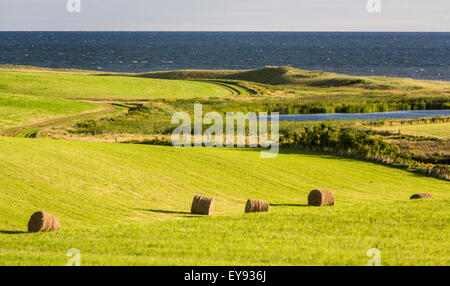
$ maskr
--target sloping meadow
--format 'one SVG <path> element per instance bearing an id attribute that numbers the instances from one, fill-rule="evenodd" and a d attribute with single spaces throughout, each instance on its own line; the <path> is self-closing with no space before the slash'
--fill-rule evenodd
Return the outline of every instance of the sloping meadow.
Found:
<path id="1" fill-rule="evenodd" d="M 449 263 L 449 219 L 450 183 L 441 180 L 420 176 L 404 171 L 366 162 L 304 152 L 283 152 L 276 159 L 261 159 L 258 149 L 184 148 L 122 144 L 73 142 L 35 139 L 0 138 L 0 264 L 5 265 L 64 265 L 67 260 L 64 253 L 71 247 L 81 251 L 83 265 L 226 265 L 364 265 L 370 258 L 365 256 L 367 249 L 375 247 L 381 249 L 383 265 L 444 265 Z M 24 233 L 29 216 L 37 210 L 47 211 L 61 220 L 61 232 L 29 234 Z M 195 216 L 188 213 L 195 193 L 215 198 L 216 207 L 213 217 Z M 334 207 L 306 207 L 308 193 L 315 188 L 329 190 L 335 194 L 336 200 Z M 244 214 L 245 202 L 250 198 L 266 200 L 272 205 L 269 213 Z M 409 200 L 410 194 L 429 191 L 435 198 L 428 200 Z"/>

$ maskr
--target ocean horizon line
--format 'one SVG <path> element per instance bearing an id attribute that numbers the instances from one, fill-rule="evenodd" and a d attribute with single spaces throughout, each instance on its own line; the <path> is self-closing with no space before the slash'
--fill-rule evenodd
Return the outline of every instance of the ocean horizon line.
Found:
<path id="1" fill-rule="evenodd" d="M 395 31 L 365 31 L 363 30 L 359 31 L 353 30 L 0 30 L 0 32 L 106 32 L 110 33 L 115 32 L 137 32 L 135 33 L 144 32 L 144 33 L 149 32 L 178 33 L 176 32 L 183 33 L 450 33 L 450 29 L 449 31 L 405 31 L 401 30 Z"/>

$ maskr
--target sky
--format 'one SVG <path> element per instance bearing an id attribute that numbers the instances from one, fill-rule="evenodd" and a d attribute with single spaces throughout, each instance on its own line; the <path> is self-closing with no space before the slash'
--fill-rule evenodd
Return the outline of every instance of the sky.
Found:
<path id="1" fill-rule="evenodd" d="M 436 32 L 441 31 L 450 32 L 450 0 L 0 0 L 0 31 L 167 31 L 431 31 Z M 70 13 L 66 7 L 68 1 L 80 1 L 81 11 Z M 381 12 L 369 12 L 366 6 L 368 1 L 380 1 Z"/>

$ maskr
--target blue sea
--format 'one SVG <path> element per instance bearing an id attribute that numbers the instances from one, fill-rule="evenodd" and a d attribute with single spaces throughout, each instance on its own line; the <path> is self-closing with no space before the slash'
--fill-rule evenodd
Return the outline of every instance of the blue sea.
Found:
<path id="1" fill-rule="evenodd" d="M 139 72 L 184 69 L 248 69 L 285 65 L 302 69 L 317 70 L 356 75 L 367 75 L 390 76 L 443 80 L 450 81 L 450 33 L 384 33 L 346 32 L 0 32 L 0 64 L 12 64 L 59 68 L 68 68 L 123 72 Z"/>

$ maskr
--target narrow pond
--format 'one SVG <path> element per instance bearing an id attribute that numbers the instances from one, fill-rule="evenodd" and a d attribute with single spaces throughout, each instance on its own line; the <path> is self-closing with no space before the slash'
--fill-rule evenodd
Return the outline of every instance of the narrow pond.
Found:
<path id="1" fill-rule="evenodd" d="M 312 121 L 345 120 L 367 120 L 390 119 L 400 119 L 421 118 L 443 116 L 450 116 L 450 110 L 412 110 L 408 111 L 379 112 L 373 113 L 331 113 L 309 114 L 287 115 L 280 115 L 279 118 L 280 121 L 295 121 L 299 122 Z"/>

